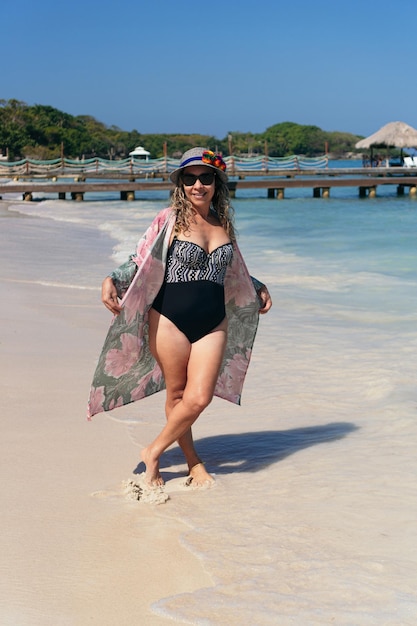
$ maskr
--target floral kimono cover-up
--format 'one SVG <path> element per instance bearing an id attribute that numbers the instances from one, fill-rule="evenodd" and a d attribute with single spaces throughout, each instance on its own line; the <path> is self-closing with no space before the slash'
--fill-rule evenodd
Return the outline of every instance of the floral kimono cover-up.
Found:
<path id="1" fill-rule="evenodd" d="M 89 419 L 97 413 L 110 410 L 146 397 L 165 388 L 165 383 L 160 369 L 149 349 L 148 334 L 148 312 L 163 282 L 167 255 L 170 239 L 175 223 L 175 211 L 170 207 L 159 213 L 138 243 L 136 253 L 124 264 L 114 271 L 111 275 L 123 308 L 119 316 L 114 316 L 101 353 L 94 376 L 89 399 L 88 412 Z M 250 276 L 238 247 L 235 243 L 233 259 L 227 270 L 225 280 L 225 300 L 228 323 L 228 336 L 226 348 L 214 394 L 239 405 L 244 380 L 248 367 L 259 318 L 259 301 L 256 291 L 263 284 Z"/>

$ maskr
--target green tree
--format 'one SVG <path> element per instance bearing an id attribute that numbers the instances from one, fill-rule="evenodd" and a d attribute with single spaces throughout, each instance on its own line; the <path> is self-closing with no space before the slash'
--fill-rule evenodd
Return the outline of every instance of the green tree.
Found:
<path id="1" fill-rule="evenodd" d="M 38 104 L 31 106 L 17 100 L 0 100 L 0 147 L 5 154 L 7 150 L 12 161 L 22 157 L 45 158 L 59 158 L 62 153 L 69 158 L 81 158 L 100 157 L 108 159 L 126 158 L 136 146 L 143 145 L 151 154 L 151 158 L 163 157 L 165 145 L 169 157 L 178 157 L 189 148 L 199 145 L 228 155 L 231 146 L 233 153 L 242 155 L 255 154 L 263 154 L 266 145 L 270 156 L 286 156 L 294 154 L 312 156 L 324 154 L 326 143 L 330 152 L 340 153 L 353 150 L 358 137 L 349 133 L 335 132 L 327 132 L 314 125 L 301 125 L 291 122 L 281 122 L 266 129 L 263 133 L 239 132 L 230 132 L 223 138 L 195 133 L 191 134 L 174 133 L 168 134 L 144 134 L 137 130 L 125 131 L 116 126 L 107 126 L 89 115 L 73 116 L 51 106 Z"/>
<path id="2" fill-rule="evenodd" d="M 24 102 L 13 99 L 8 101 L 4 100 L 0 100 L 0 144 L 3 154 L 8 153 L 10 160 L 15 160 L 21 158 L 23 148 L 28 142 L 27 124 L 25 114 L 27 110 L 27 106 Z"/>
<path id="3" fill-rule="evenodd" d="M 301 125 L 291 122 L 283 122 L 270 127 L 261 136 L 268 142 L 269 154 L 272 156 L 287 156 L 295 154 L 301 155 L 312 156 L 324 153 L 326 138 L 326 133 L 316 126 L 310 125 Z"/>

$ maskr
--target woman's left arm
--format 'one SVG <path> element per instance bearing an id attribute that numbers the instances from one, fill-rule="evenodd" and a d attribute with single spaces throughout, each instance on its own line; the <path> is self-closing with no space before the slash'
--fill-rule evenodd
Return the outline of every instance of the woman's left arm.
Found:
<path id="1" fill-rule="evenodd" d="M 272 300 L 269 292 L 265 284 L 255 278 L 251 276 L 251 279 L 259 299 L 260 303 L 259 313 L 263 314 L 267 313 L 270 309 L 272 305 Z"/>

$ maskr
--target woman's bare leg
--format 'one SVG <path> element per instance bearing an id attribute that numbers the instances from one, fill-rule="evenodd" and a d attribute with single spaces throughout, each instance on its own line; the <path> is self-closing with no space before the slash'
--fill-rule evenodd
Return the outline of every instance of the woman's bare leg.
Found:
<path id="1" fill-rule="evenodd" d="M 193 473 L 199 476 L 206 474 L 205 480 L 212 478 L 205 471 L 197 468 L 201 462 L 194 448 L 191 432 L 191 426 L 212 399 L 226 343 L 226 320 L 215 330 L 193 344 L 166 318 L 151 310 L 149 315 L 150 331 L 150 348 L 160 364 L 165 378 L 167 389 L 167 423 L 155 440 L 142 451 L 142 459 L 145 463 L 147 481 L 152 484 L 163 484 L 159 471 L 159 457 L 174 441 L 179 441 L 190 469 L 190 475 L 194 478 Z"/>
<path id="2" fill-rule="evenodd" d="M 201 486 L 201 485 L 214 482 L 213 478 L 207 471 L 201 459 L 195 449 L 192 434 L 192 429 L 190 428 L 182 437 L 177 440 L 183 452 L 187 462 L 189 470 L 189 476 L 192 480 L 193 486 Z"/>
<path id="3" fill-rule="evenodd" d="M 177 441 L 185 457 L 189 470 L 193 467 L 202 462 L 195 448 L 192 434 L 192 430 L 190 427 Z M 167 413 L 167 419 L 169 414 Z"/>
<path id="4" fill-rule="evenodd" d="M 189 475 L 193 480 L 194 485 L 204 484 L 207 482 L 215 482 L 211 475 L 207 472 L 202 461 L 195 448 L 191 428 L 189 428 L 177 441 L 183 453 L 188 466 Z M 166 416 L 167 420 L 170 413 L 175 406 L 181 399 L 185 382 L 180 391 L 174 392 L 170 385 L 167 386 Z"/>
<path id="5" fill-rule="evenodd" d="M 175 378 L 175 380 L 169 380 L 166 384 L 166 398 L 165 411 L 167 420 L 169 415 L 178 402 L 182 399 L 183 392 L 186 384 L 187 376 L 186 369 L 182 376 L 178 370 L 178 374 Z M 177 441 L 184 455 L 189 468 L 190 469 L 202 461 L 195 450 L 191 427 Z"/>

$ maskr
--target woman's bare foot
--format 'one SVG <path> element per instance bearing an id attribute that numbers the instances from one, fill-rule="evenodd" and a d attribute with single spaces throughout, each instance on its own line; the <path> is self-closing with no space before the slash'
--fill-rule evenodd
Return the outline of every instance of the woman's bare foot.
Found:
<path id="1" fill-rule="evenodd" d="M 159 458 L 153 458 L 151 452 L 148 448 L 144 448 L 141 452 L 141 458 L 144 463 L 146 467 L 145 478 L 146 483 L 150 486 L 156 487 L 164 485 L 164 481 L 160 473 L 159 468 Z"/>
<path id="2" fill-rule="evenodd" d="M 195 488 L 196 487 L 208 486 L 212 485 L 215 481 L 213 477 L 207 472 L 205 468 L 204 463 L 200 462 L 190 468 L 188 477 L 186 483 L 187 485 L 191 485 Z"/>

